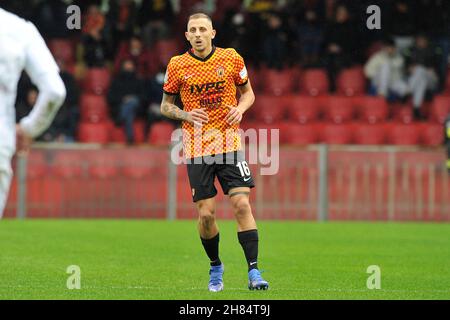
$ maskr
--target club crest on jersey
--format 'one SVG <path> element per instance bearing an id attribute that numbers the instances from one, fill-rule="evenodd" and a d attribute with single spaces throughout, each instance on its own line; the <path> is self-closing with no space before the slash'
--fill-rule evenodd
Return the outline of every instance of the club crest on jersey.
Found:
<path id="1" fill-rule="evenodd" d="M 219 78 L 222 78 L 224 76 L 225 72 L 225 68 L 223 66 L 219 66 L 217 69 L 217 74 Z"/>

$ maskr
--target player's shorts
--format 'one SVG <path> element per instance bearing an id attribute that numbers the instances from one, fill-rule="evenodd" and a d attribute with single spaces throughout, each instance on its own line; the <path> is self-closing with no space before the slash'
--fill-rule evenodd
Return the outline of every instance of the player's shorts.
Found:
<path id="1" fill-rule="evenodd" d="M 187 166 L 187 170 L 190 183 L 193 200 L 195 202 L 216 196 L 217 190 L 214 184 L 216 175 L 223 191 L 227 195 L 231 189 L 238 187 L 245 187 L 254 188 L 254 182 L 248 165 L 242 152 L 237 151 L 213 156 L 208 156 L 189 159 Z"/>

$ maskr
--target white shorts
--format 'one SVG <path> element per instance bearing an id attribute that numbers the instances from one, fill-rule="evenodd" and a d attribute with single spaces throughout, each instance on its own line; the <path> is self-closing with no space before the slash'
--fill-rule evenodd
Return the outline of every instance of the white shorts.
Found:
<path id="1" fill-rule="evenodd" d="M 12 177 L 11 160 L 9 157 L 5 157 L 0 154 L 0 219 L 3 215 L 4 209 L 5 208 L 11 182 Z"/>

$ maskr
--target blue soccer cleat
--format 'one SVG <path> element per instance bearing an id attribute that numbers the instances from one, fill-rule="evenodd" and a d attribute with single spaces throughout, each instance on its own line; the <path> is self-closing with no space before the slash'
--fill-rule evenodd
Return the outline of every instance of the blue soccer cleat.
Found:
<path id="1" fill-rule="evenodd" d="M 249 271 L 248 276 L 249 277 L 248 288 L 251 290 L 266 290 L 270 287 L 269 286 L 268 282 L 264 280 L 261 276 L 261 272 L 257 269 L 253 269 Z"/>
<path id="2" fill-rule="evenodd" d="M 222 264 L 218 266 L 211 266 L 210 273 L 209 271 L 210 276 L 210 280 L 208 286 L 209 291 L 212 292 L 217 292 L 222 291 L 224 287 L 223 282 L 224 265 Z"/>

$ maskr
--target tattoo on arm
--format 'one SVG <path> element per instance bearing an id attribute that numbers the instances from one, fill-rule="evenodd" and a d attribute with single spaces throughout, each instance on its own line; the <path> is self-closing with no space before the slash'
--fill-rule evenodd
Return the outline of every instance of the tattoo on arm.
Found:
<path id="1" fill-rule="evenodd" d="M 172 119 L 177 120 L 186 121 L 188 118 L 189 114 L 185 111 L 176 106 L 173 102 L 174 102 L 171 98 L 164 95 L 163 100 L 161 106 L 161 113 L 165 116 Z"/>

